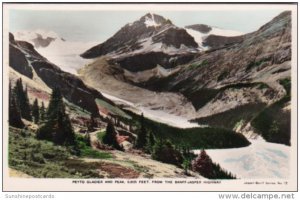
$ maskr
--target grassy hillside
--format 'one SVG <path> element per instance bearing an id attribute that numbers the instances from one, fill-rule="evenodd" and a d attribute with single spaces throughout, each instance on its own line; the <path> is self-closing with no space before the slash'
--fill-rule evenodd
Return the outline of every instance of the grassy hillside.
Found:
<path id="1" fill-rule="evenodd" d="M 23 172 L 34 177 L 43 178 L 102 178 L 97 171 L 99 168 L 99 163 L 94 162 L 86 163 L 79 159 L 81 157 L 92 157 L 105 159 L 111 157 L 110 153 L 100 152 L 93 152 L 93 150 L 81 144 L 80 147 L 82 151 L 81 155 L 78 157 L 70 155 L 71 150 L 65 147 L 55 145 L 51 142 L 42 140 L 37 140 L 31 132 L 27 130 L 27 131 L 10 127 L 9 132 L 9 166 L 12 168 Z"/>

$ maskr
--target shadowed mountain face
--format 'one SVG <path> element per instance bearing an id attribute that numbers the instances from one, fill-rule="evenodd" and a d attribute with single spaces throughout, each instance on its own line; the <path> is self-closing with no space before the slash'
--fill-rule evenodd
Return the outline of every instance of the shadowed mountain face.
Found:
<path id="1" fill-rule="evenodd" d="M 83 81 L 76 76 L 69 73 L 63 71 L 58 67 L 50 62 L 45 58 L 38 53 L 30 43 L 22 41 L 16 41 L 11 33 L 9 36 L 10 40 L 10 44 L 9 55 L 10 61 L 9 63 L 12 68 L 21 74 L 26 76 L 32 80 L 34 73 L 50 88 L 58 87 L 61 91 L 63 95 L 68 101 L 73 103 L 78 106 L 94 114 L 98 115 L 98 108 L 95 102 L 95 98 L 105 99 L 100 92 L 94 89 L 87 87 L 83 82 Z"/>

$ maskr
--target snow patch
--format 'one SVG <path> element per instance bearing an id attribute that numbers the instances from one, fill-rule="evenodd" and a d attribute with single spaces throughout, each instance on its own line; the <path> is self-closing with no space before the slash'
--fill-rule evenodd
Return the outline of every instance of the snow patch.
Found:
<path id="1" fill-rule="evenodd" d="M 147 28 L 148 27 L 152 27 L 152 26 L 156 27 L 162 25 L 158 23 L 157 23 L 154 18 L 154 16 L 151 12 L 151 18 L 150 18 L 146 16 L 145 18 L 145 22 L 144 22 Z"/>
<path id="2" fill-rule="evenodd" d="M 37 51 L 48 60 L 58 66 L 63 70 L 73 74 L 77 75 L 77 70 L 83 67 L 87 64 L 91 62 L 89 59 L 84 59 L 79 56 L 82 52 L 84 52 L 92 46 L 96 45 L 100 42 L 85 42 L 69 41 L 65 41 L 58 36 L 59 35 L 52 31 L 37 30 L 33 31 L 24 31 L 16 32 L 15 35 L 16 40 L 23 40 L 32 43 L 33 39 L 37 38 L 37 34 L 40 34 L 44 38 L 51 37 L 56 39 L 46 47 L 35 48 Z"/>
<path id="3" fill-rule="evenodd" d="M 239 36 L 245 34 L 243 33 L 238 31 L 230 30 L 221 29 L 216 27 L 212 27 L 212 31 L 211 29 L 208 33 L 202 33 L 193 29 L 189 28 L 185 28 L 185 29 L 189 35 L 190 34 L 193 37 L 195 41 L 198 45 L 200 50 L 207 50 L 208 48 L 203 46 L 203 40 L 210 35 L 215 35 L 228 37 Z"/>

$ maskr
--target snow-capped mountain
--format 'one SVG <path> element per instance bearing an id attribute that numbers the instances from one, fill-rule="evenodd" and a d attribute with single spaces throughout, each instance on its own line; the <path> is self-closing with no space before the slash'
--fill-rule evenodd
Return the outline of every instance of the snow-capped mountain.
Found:
<path id="1" fill-rule="evenodd" d="M 124 69 L 134 72 L 152 69 L 159 65 L 165 68 L 172 68 L 176 65 L 181 64 L 191 59 L 191 56 L 198 51 L 198 46 L 193 37 L 189 35 L 185 29 L 177 27 L 170 20 L 158 15 L 149 13 L 134 22 L 127 24 L 120 29 L 119 31 L 106 41 L 98 45 L 93 47 L 81 54 L 82 58 L 95 58 L 101 56 L 107 56 L 115 62 L 119 63 Z"/>
<path id="2" fill-rule="evenodd" d="M 148 13 L 132 23 L 129 23 L 124 26 L 110 38 L 104 42 L 93 47 L 81 54 L 82 58 L 94 58 L 105 55 L 118 64 L 124 69 L 134 72 L 138 72 L 153 69 L 160 66 L 166 69 L 174 68 L 176 66 L 189 62 L 193 57 L 197 53 L 207 49 L 214 48 L 229 44 L 233 42 L 236 42 L 241 38 L 231 37 L 244 34 L 236 31 L 225 30 L 218 28 L 200 24 L 188 26 L 184 28 L 177 27 L 168 19 L 156 14 Z"/>
<path id="3" fill-rule="evenodd" d="M 214 46 L 209 40 L 214 36 L 215 38 L 223 38 L 223 42 L 222 46 L 225 40 L 227 41 L 231 39 L 228 38 L 237 38 L 237 36 L 240 36 L 245 34 L 242 32 L 231 30 L 222 29 L 217 27 L 210 26 L 203 24 L 195 24 L 193 25 L 185 26 L 185 30 L 191 35 L 198 44 L 200 50 L 206 50 Z M 219 39 L 218 42 L 221 44 L 222 40 Z"/>
<path id="4" fill-rule="evenodd" d="M 77 70 L 82 67 L 90 61 L 80 58 L 79 54 L 86 50 L 91 46 L 95 45 L 95 42 L 88 42 L 68 41 L 61 37 L 56 33 L 52 31 L 38 30 L 32 31 L 19 31 L 14 34 L 16 40 L 29 42 L 34 46 L 39 53 L 48 59 L 48 60 L 62 68 L 65 71 L 69 72 L 73 74 L 77 74 Z"/>
<path id="5" fill-rule="evenodd" d="M 123 27 L 114 35 L 106 41 L 90 49 L 82 54 L 82 57 L 87 58 L 92 58 L 100 56 L 109 54 L 115 56 L 119 56 L 127 54 L 136 54 L 150 52 L 162 52 L 168 54 L 175 54 L 179 51 L 186 51 L 188 52 L 196 49 L 198 46 L 192 37 L 187 33 L 185 29 L 177 27 L 169 20 L 161 16 L 152 13 L 148 13 L 135 22 L 127 24 Z"/>

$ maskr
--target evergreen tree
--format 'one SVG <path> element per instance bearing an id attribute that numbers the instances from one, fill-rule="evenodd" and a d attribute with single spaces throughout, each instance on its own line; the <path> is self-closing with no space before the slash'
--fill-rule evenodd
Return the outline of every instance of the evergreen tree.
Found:
<path id="1" fill-rule="evenodd" d="M 34 119 L 34 121 L 36 124 L 39 123 L 40 118 L 40 114 L 38 102 L 37 97 L 34 101 L 32 108 L 32 115 Z"/>
<path id="2" fill-rule="evenodd" d="M 46 119 L 46 113 L 45 109 L 44 102 L 41 103 L 40 112 L 40 121 L 45 121 Z"/>
<path id="3" fill-rule="evenodd" d="M 147 135 L 147 141 L 145 151 L 148 153 L 152 153 L 153 147 L 155 144 L 155 138 L 153 133 L 151 132 L 153 131 L 149 131 Z"/>
<path id="4" fill-rule="evenodd" d="M 88 131 L 92 132 L 95 131 L 95 127 L 97 126 L 97 123 L 95 119 L 94 114 L 91 114 L 90 119 L 87 124 Z"/>
<path id="5" fill-rule="evenodd" d="M 25 90 L 23 88 L 22 80 L 21 78 L 16 81 L 16 86 L 15 84 L 14 90 L 16 97 L 16 101 L 20 109 L 21 116 L 25 119 L 29 120 L 30 122 L 32 119 L 31 112 L 28 95 L 27 90 L 27 86 Z"/>
<path id="6" fill-rule="evenodd" d="M 40 139 L 44 139 L 53 141 L 55 144 L 64 145 L 74 145 L 75 143 L 75 135 L 69 118 L 65 111 L 65 106 L 63 100 L 63 98 L 59 89 L 58 88 L 54 88 L 52 92 L 51 98 L 49 104 L 47 112 L 47 119 L 44 125 L 39 128 L 37 132 L 37 138 Z"/>
<path id="7" fill-rule="evenodd" d="M 140 127 L 138 131 L 138 135 L 136 145 L 136 147 L 141 149 L 145 149 L 145 148 L 147 141 L 147 134 L 145 126 L 145 121 L 143 113 L 142 113 L 140 117 Z"/>
<path id="8" fill-rule="evenodd" d="M 195 160 L 193 160 L 192 164 L 192 168 L 193 170 L 198 172 L 205 177 L 212 177 L 213 175 L 213 163 L 211 159 L 207 154 L 205 151 L 206 150 L 201 150 L 201 152 Z"/>
<path id="9" fill-rule="evenodd" d="M 155 144 L 153 147 L 152 153 L 151 155 L 153 159 L 166 163 L 173 164 L 179 166 L 182 164 L 183 160 L 183 158 L 180 152 L 174 148 L 174 145 L 168 140 L 166 140 L 159 138 L 160 139 L 156 139 Z"/>
<path id="10" fill-rule="evenodd" d="M 110 120 L 107 125 L 106 132 L 104 136 L 103 137 L 103 143 L 104 143 L 111 146 L 116 149 L 121 150 L 121 149 L 116 139 L 116 132 L 114 126 Z"/>
<path id="11" fill-rule="evenodd" d="M 182 165 L 182 166 L 184 170 L 186 175 L 190 174 L 188 173 L 188 169 L 190 169 L 191 165 L 191 160 L 188 158 L 184 158 Z"/>
<path id="12" fill-rule="evenodd" d="M 19 128 L 23 128 L 24 126 L 24 124 L 21 119 L 21 115 L 20 113 L 19 106 L 17 105 L 14 92 L 13 92 L 11 87 L 11 83 L 9 83 L 9 125 Z"/>

